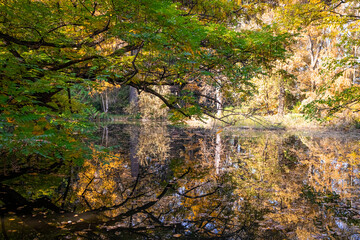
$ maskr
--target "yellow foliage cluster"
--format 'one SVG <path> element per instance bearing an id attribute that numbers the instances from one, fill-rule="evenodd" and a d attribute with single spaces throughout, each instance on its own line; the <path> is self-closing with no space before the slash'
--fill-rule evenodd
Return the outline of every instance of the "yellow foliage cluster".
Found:
<path id="1" fill-rule="evenodd" d="M 300 239 L 307 239 L 306 236 L 318 236 L 323 230 L 314 224 L 314 218 L 330 229 L 335 227 L 333 212 L 331 211 L 332 203 L 320 203 L 326 205 L 330 208 L 325 213 L 318 203 L 325 198 L 330 198 L 335 192 L 343 202 L 357 201 L 356 186 L 353 186 L 353 180 L 359 178 L 358 169 L 360 159 L 359 150 L 359 145 L 350 140 L 345 143 L 340 139 L 329 137 L 324 138 L 299 136 L 299 140 L 303 143 L 303 150 L 285 148 L 285 141 L 275 135 L 259 138 L 255 141 L 250 139 L 241 143 L 242 148 L 246 149 L 251 148 L 252 156 L 241 153 L 232 155 L 232 158 L 241 163 L 243 167 L 236 169 L 233 177 L 238 186 L 235 191 L 242 199 L 250 201 L 251 205 L 258 209 L 266 209 L 270 211 L 260 223 L 263 230 L 270 229 L 291 229 L 295 226 L 302 226 L 302 232 L 298 229 L 293 233 L 292 237 Z M 293 166 L 282 163 L 283 157 L 292 152 L 297 154 L 299 162 Z M 311 194 L 303 191 L 306 184 L 310 192 L 314 191 L 308 200 L 304 194 Z"/>
<path id="2" fill-rule="evenodd" d="M 89 94 L 89 95 L 94 96 L 96 94 L 100 94 L 106 91 L 109 91 L 115 88 L 115 89 L 118 88 L 122 87 L 118 84 L 115 84 L 115 85 L 106 81 L 101 80 L 97 80 L 96 83 L 97 83 L 94 87 L 90 89 Z"/>
<path id="3" fill-rule="evenodd" d="M 120 154 L 111 152 L 112 153 L 106 153 L 100 152 L 93 147 L 91 147 L 93 151 L 92 155 L 93 159 L 89 159 L 84 162 L 83 169 L 84 169 L 79 175 L 79 179 L 76 185 L 73 186 L 78 198 L 86 202 L 87 207 L 98 208 L 102 206 L 114 205 L 122 201 L 122 196 L 119 195 L 119 186 L 116 180 L 117 176 L 128 177 L 130 172 L 125 169 L 123 160 Z"/>
<path id="4" fill-rule="evenodd" d="M 164 126 L 149 123 L 145 123 L 141 128 L 140 133 L 139 140 L 138 138 L 137 154 L 136 154 L 139 159 L 140 164 L 146 167 L 147 163 L 147 159 L 150 158 L 154 161 L 163 162 L 169 157 L 170 139 Z"/>
<path id="5" fill-rule="evenodd" d="M 143 92 L 139 95 L 139 106 L 141 115 L 143 119 L 167 119 L 168 108 L 164 106 L 164 103 L 157 97 L 149 93 Z M 155 92 L 156 91 L 160 94 L 164 96 L 170 92 L 168 88 L 169 87 L 161 86 L 158 86 L 154 87 Z"/>

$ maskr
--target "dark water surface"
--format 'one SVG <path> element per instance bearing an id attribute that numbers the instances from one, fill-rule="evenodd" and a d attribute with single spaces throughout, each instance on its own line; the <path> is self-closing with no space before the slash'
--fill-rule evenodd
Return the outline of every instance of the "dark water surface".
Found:
<path id="1" fill-rule="evenodd" d="M 236 130 L 209 130 L 198 128 L 179 128 L 159 124 L 149 123 L 140 125 L 122 124 L 104 126 L 98 131 L 101 138 L 97 144 L 110 148 L 110 155 L 101 155 L 94 146 L 93 159 L 86 160 L 82 167 L 70 164 L 37 173 L 31 172 L 0 182 L 1 223 L 1 239 L 355 239 L 360 239 L 360 161 L 359 136 L 354 134 L 316 132 L 312 133 Z"/>

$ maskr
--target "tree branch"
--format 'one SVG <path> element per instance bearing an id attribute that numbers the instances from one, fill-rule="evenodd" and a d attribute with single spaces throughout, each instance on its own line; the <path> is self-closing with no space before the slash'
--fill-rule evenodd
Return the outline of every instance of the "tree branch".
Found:
<path id="1" fill-rule="evenodd" d="M 96 55 L 94 56 L 86 57 L 82 59 L 74 60 L 68 62 L 57 66 L 55 66 L 49 69 L 52 71 L 55 71 L 63 69 L 75 64 L 80 63 L 86 61 L 88 61 L 94 59 L 101 58 L 103 57 Z"/>

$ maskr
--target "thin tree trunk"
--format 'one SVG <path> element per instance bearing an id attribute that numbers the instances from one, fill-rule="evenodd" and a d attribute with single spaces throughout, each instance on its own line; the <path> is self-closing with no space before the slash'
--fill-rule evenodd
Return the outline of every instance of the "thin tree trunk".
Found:
<path id="1" fill-rule="evenodd" d="M 108 97 L 107 90 L 105 90 L 105 113 L 109 112 L 108 111 L 108 103 L 109 101 Z"/>
<path id="2" fill-rule="evenodd" d="M 130 86 L 129 95 L 129 99 L 130 103 L 133 108 L 134 109 L 132 109 L 134 113 L 138 112 L 139 108 L 139 97 L 137 91 L 137 89 L 133 87 Z"/>
<path id="3" fill-rule="evenodd" d="M 108 112 L 108 101 L 109 101 L 108 99 L 107 90 L 104 90 L 106 91 L 100 94 L 101 98 L 101 104 L 103 112 L 106 113 Z"/>
<path id="4" fill-rule="evenodd" d="M 222 116 L 222 98 L 221 93 L 219 87 L 217 87 L 216 90 L 216 102 L 217 116 L 220 117 Z"/>
<path id="5" fill-rule="evenodd" d="M 105 104 L 103 94 L 101 93 L 100 95 L 101 99 L 101 103 L 102 111 L 105 112 Z"/>
<path id="6" fill-rule="evenodd" d="M 356 84 L 357 80 L 356 82 L 356 68 L 354 64 L 353 71 L 353 84 Z M 354 56 L 356 59 L 357 52 L 357 48 L 355 45 L 354 50 Z"/>
<path id="7" fill-rule="evenodd" d="M 216 174 L 219 174 L 220 170 L 221 153 L 222 144 L 221 142 L 221 138 L 220 134 L 222 133 L 218 133 L 216 134 L 215 157 L 215 164 Z"/>
<path id="8" fill-rule="evenodd" d="M 319 62 L 320 53 L 323 47 L 324 42 L 322 39 L 315 47 L 313 41 L 310 34 L 309 36 L 308 34 L 309 44 L 310 55 L 311 59 L 310 68 L 313 72 L 317 67 Z M 316 89 L 316 84 L 315 79 L 311 79 L 311 90 L 313 93 Z"/>
<path id="9" fill-rule="evenodd" d="M 283 79 L 280 83 L 279 89 L 278 102 L 278 115 L 283 116 L 284 114 L 285 97 L 285 92 L 284 83 Z"/>
<path id="10" fill-rule="evenodd" d="M 266 89 L 265 99 L 265 103 L 266 101 L 265 105 L 267 112 L 267 114 L 270 114 L 269 101 L 269 95 L 267 90 Z"/>

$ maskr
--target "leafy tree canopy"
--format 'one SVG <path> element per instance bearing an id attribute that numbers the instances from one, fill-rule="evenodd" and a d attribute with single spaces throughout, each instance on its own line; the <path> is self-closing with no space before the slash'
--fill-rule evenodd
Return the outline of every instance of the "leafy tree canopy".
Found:
<path id="1" fill-rule="evenodd" d="M 3 154 L 23 152 L 27 149 L 26 155 L 40 153 L 46 157 L 58 158 L 54 152 L 64 158 L 66 153 L 75 158 L 78 153 L 76 145 L 71 143 L 81 138 L 86 124 L 78 119 L 86 115 L 86 107 L 70 91 L 76 87 L 92 87 L 100 80 L 115 84 L 131 86 L 159 97 L 171 111 L 173 120 L 177 120 L 193 116 L 200 118 L 205 114 L 212 115 L 211 110 L 198 101 L 199 97 L 186 86 L 205 84 L 215 87 L 230 96 L 232 92 L 250 94 L 253 86 L 248 82 L 252 77 L 271 68 L 275 60 L 285 58 L 285 48 L 289 40 L 289 34 L 278 34 L 269 26 L 254 30 L 242 30 L 237 27 L 239 23 L 256 14 L 257 9 L 254 4 L 243 5 L 236 1 L 215 0 L 211 1 L 127 0 L 90 0 L 68 1 L 51 0 L 47 1 L 9 0 L 0 2 L 0 64 L 1 86 L 0 90 L 1 138 Z M 173 86 L 178 88 L 181 94 L 173 94 L 163 95 L 154 90 L 156 85 Z"/>

